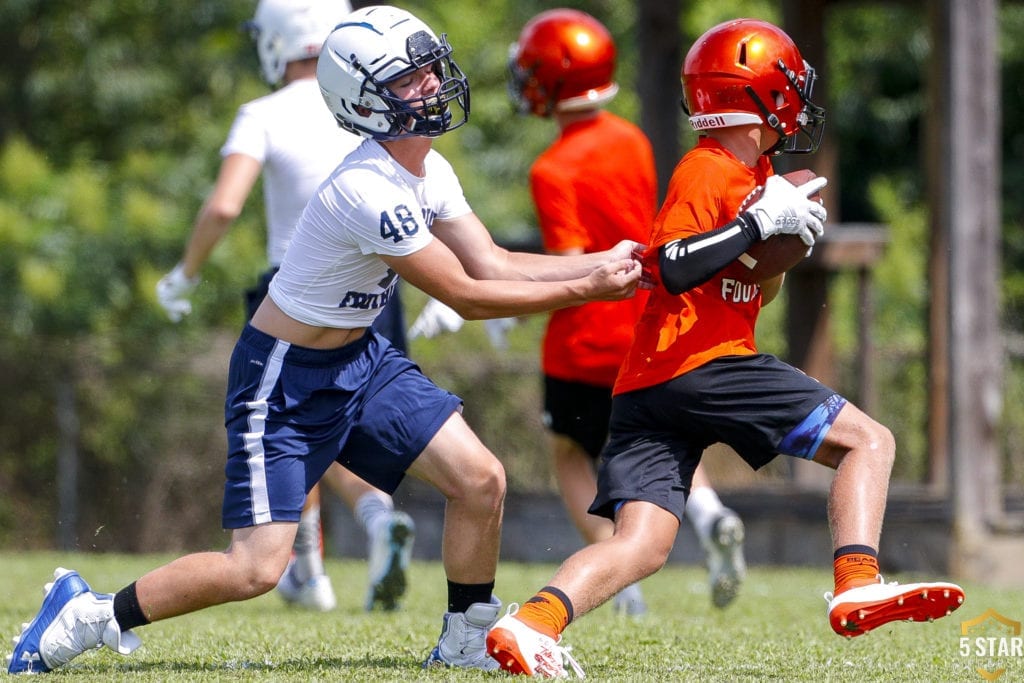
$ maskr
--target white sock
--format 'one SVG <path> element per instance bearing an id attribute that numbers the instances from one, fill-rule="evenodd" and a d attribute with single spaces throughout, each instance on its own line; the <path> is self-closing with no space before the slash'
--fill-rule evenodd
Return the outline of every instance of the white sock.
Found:
<path id="1" fill-rule="evenodd" d="M 312 506 L 301 515 L 293 549 L 295 556 L 292 572 L 294 577 L 300 584 L 304 584 L 311 578 L 325 573 L 322 554 L 320 510 L 319 506 Z"/>
<path id="2" fill-rule="evenodd" d="M 711 536 L 713 525 L 725 508 L 714 489 L 708 486 L 701 486 L 691 490 L 685 505 L 685 515 L 689 520 L 702 543 L 708 542 Z"/>
<path id="3" fill-rule="evenodd" d="M 392 497 L 380 491 L 369 491 L 358 498 L 354 511 L 355 516 L 365 531 L 369 532 L 384 519 L 389 519 L 394 508 Z"/>

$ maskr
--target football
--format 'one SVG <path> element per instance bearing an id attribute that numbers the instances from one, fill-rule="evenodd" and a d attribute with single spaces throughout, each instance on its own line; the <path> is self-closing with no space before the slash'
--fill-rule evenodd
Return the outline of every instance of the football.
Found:
<path id="1" fill-rule="evenodd" d="M 755 284 L 774 277 L 789 270 L 806 257 L 809 248 L 798 236 L 789 234 L 773 235 L 765 240 L 758 241 L 736 260 L 745 267 L 737 269 L 741 274 L 737 279 L 749 284 Z M 814 179 L 817 175 L 808 169 L 802 169 L 785 174 L 781 176 L 796 187 Z M 760 195 L 755 193 L 746 199 L 741 211 L 758 199 Z M 820 194 L 814 194 L 811 199 L 820 199 Z"/>

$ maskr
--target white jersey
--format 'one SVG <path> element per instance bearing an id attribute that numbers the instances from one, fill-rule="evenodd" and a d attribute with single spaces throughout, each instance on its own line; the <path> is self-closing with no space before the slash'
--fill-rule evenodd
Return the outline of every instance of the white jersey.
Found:
<path id="1" fill-rule="evenodd" d="M 309 325 L 337 328 L 368 327 L 397 289 L 398 276 L 379 258 L 380 254 L 399 256 L 412 254 L 428 245 L 433 238 L 430 229 L 434 219 L 452 219 L 472 212 L 451 165 L 433 149 L 426 155 L 424 177 L 415 176 L 398 164 L 379 143 L 369 138 L 347 156 L 317 190 L 303 212 L 281 267 L 270 284 L 269 295 L 279 308 L 294 319 Z"/>
<path id="2" fill-rule="evenodd" d="M 294 81 L 271 94 L 252 101 L 240 107 L 221 152 L 222 157 L 237 153 L 252 157 L 262 164 L 263 182 L 267 227 L 267 259 L 272 268 L 280 265 L 296 223 L 307 202 L 321 183 L 345 155 L 359 144 L 362 138 L 339 127 L 324 102 L 315 77 Z"/>

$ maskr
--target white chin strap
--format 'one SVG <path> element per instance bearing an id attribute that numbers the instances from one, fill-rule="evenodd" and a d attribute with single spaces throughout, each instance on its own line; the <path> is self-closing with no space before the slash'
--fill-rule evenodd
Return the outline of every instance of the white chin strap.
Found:
<path id="1" fill-rule="evenodd" d="M 727 113 L 700 114 L 689 117 L 690 124 L 694 131 L 699 132 L 711 129 L 715 129 L 748 124 L 754 124 L 759 125 L 764 122 L 760 115 L 744 112 Z"/>

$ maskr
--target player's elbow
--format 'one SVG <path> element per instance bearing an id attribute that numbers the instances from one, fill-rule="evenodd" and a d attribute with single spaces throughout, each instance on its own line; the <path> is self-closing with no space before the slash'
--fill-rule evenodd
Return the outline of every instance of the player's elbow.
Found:
<path id="1" fill-rule="evenodd" d="M 486 306 L 476 302 L 468 301 L 462 301 L 458 302 L 449 302 L 448 305 L 460 315 L 463 319 L 468 321 L 475 320 L 481 320 L 494 317 L 493 313 L 489 312 Z"/>
<path id="2" fill-rule="evenodd" d="M 242 206 L 232 202 L 216 201 L 210 201 L 203 207 L 203 212 L 208 219 L 220 225 L 228 225 L 234 222 L 241 215 Z"/>

